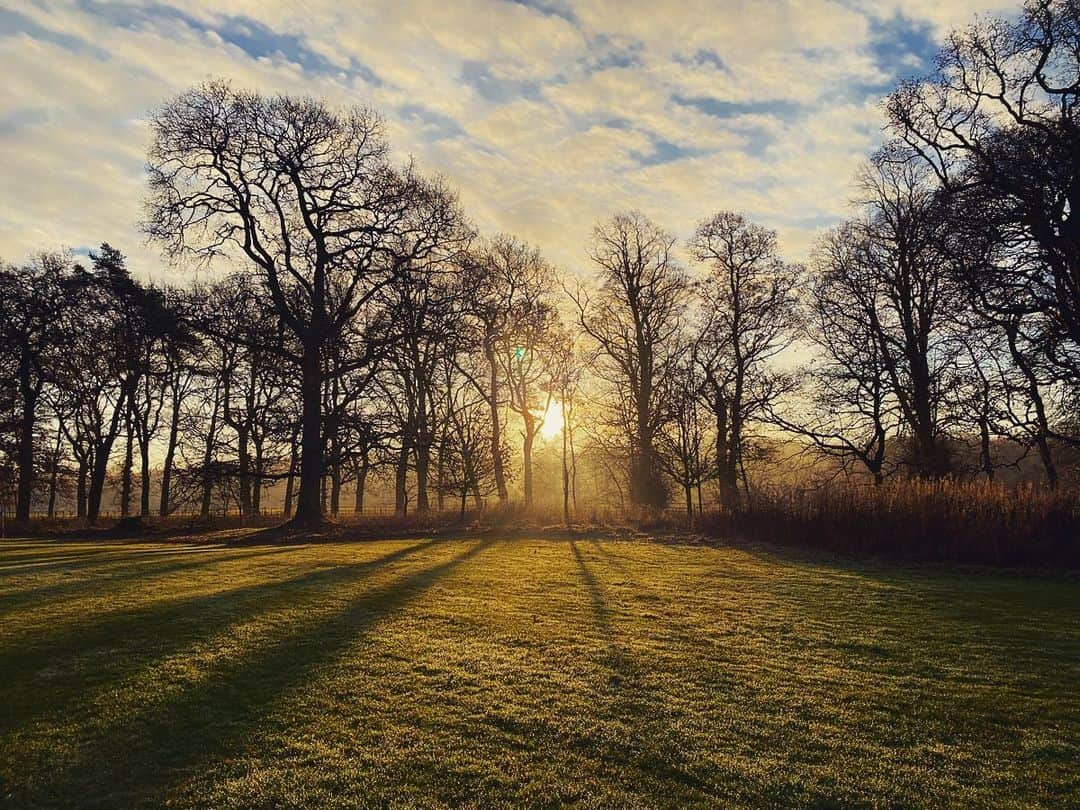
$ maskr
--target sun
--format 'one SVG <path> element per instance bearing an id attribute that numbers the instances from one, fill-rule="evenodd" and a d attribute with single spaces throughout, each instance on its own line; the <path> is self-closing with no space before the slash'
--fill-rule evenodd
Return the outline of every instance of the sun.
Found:
<path id="1" fill-rule="evenodd" d="M 544 420 L 541 429 L 541 435 L 544 440 L 551 440 L 558 436 L 563 427 L 563 422 L 561 404 L 556 399 L 551 399 L 544 414 Z"/>

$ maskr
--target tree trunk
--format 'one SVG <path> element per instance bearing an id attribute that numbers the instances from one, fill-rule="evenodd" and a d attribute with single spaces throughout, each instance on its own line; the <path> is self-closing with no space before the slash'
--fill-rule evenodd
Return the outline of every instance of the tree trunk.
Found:
<path id="1" fill-rule="evenodd" d="M 140 517 L 148 517 L 150 514 L 150 494 L 151 482 L 149 448 L 150 440 L 148 435 L 139 437 L 140 461 L 140 485 L 141 489 L 140 494 Z"/>
<path id="2" fill-rule="evenodd" d="M 322 372 L 318 343 L 304 346 L 302 362 L 302 403 L 300 481 L 296 513 L 291 523 L 301 526 L 316 526 L 322 523 L 324 517 L 320 497 L 320 484 L 323 474 L 323 454 L 321 428 L 322 412 Z"/>
<path id="3" fill-rule="evenodd" d="M 76 508 L 78 518 L 84 518 L 87 516 L 87 484 L 88 470 L 89 464 L 84 458 L 78 462 L 76 490 Z"/>
<path id="4" fill-rule="evenodd" d="M 202 472 L 202 493 L 200 515 L 205 518 L 209 517 L 212 499 L 213 479 L 211 472 L 211 464 L 213 463 L 218 421 L 221 404 L 221 397 L 220 382 L 216 382 L 213 396 L 211 417 L 204 448 Z"/>
<path id="5" fill-rule="evenodd" d="M 395 513 L 400 516 L 405 516 L 407 512 L 407 494 L 406 490 L 408 462 L 408 450 L 407 443 L 403 441 L 402 447 L 400 451 L 396 467 L 395 482 Z"/>
<path id="6" fill-rule="evenodd" d="M 570 453 L 570 482 L 571 500 L 575 517 L 578 513 L 578 504 L 576 490 L 576 452 L 574 442 L 574 434 L 573 429 L 569 422 L 564 417 L 564 424 L 568 437 Z"/>
<path id="7" fill-rule="evenodd" d="M 129 517 L 133 482 L 133 459 L 134 455 L 133 418 L 129 407 L 126 423 L 126 437 L 124 457 L 121 473 L 121 492 L 120 505 L 121 517 Z"/>
<path id="8" fill-rule="evenodd" d="M 255 473 L 251 485 L 251 507 L 256 515 L 262 515 L 262 510 L 263 483 L 266 475 L 266 461 L 263 457 L 263 444 L 261 438 L 255 445 Z"/>
<path id="9" fill-rule="evenodd" d="M 242 516 L 250 516 L 252 509 L 251 484 L 251 466 L 249 446 L 250 442 L 249 429 L 245 424 L 236 429 L 237 437 L 238 459 L 238 490 L 239 510 Z"/>
<path id="10" fill-rule="evenodd" d="M 1056 490 L 1059 482 L 1059 478 L 1055 462 L 1045 433 L 1040 432 L 1036 439 L 1036 443 L 1040 459 L 1043 464 L 1048 486 L 1051 490 Z"/>
<path id="11" fill-rule="evenodd" d="M 425 438 L 422 434 L 416 450 L 416 468 L 417 496 L 416 511 L 420 514 L 427 514 L 430 510 L 428 491 L 428 481 L 430 465 L 430 448 Z"/>
<path id="12" fill-rule="evenodd" d="M 342 485 L 341 464 L 336 452 L 331 466 L 330 477 L 331 486 L 330 493 L 330 514 L 336 517 L 339 513 L 340 509 L 340 500 Z"/>
<path id="13" fill-rule="evenodd" d="M 366 479 L 368 470 L 366 461 L 364 461 L 357 472 L 356 481 L 356 487 L 354 499 L 354 513 L 358 515 L 363 514 Z"/>
<path id="14" fill-rule="evenodd" d="M 1023 374 L 1027 383 L 1029 397 L 1036 411 L 1037 431 L 1035 442 L 1041 460 L 1043 464 L 1048 486 L 1053 490 L 1057 489 L 1059 477 L 1048 441 L 1049 425 L 1045 404 L 1036 374 L 1020 350 L 1017 341 L 1019 327 L 1006 327 L 1006 334 L 1011 354 L 1015 363 Z"/>
<path id="15" fill-rule="evenodd" d="M 722 475 L 721 486 L 729 505 L 737 506 L 739 502 L 738 482 L 739 478 L 739 467 L 741 463 L 741 419 L 737 411 L 741 397 L 732 401 L 724 471 Z"/>
<path id="16" fill-rule="evenodd" d="M 286 486 L 283 507 L 283 513 L 286 518 L 292 514 L 293 504 L 295 479 L 298 463 L 298 440 L 295 432 L 290 440 L 290 459 L 286 482 Z"/>
<path id="17" fill-rule="evenodd" d="M 523 408 L 524 431 L 523 444 L 523 482 L 525 509 L 532 510 L 534 503 L 534 493 L 532 459 L 532 453 L 535 436 L 535 421 L 527 409 Z"/>
<path id="18" fill-rule="evenodd" d="M 87 518 L 92 523 L 99 518 L 108 461 L 111 454 L 111 441 L 106 448 L 104 442 L 95 448 L 90 478 L 87 500 Z"/>
<path id="19" fill-rule="evenodd" d="M 19 473 L 16 502 L 16 520 L 25 521 L 29 519 L 34 481 L 34 428 L 36 420 L 36 407 L 38 392 L 32 384 L 29 354 L 24 352 L 19 361 L 19 386 L 22 399 L 22 410 L 19 428 L 18 453 L 18 461 Z"/>
<path id="20" fill-rule="evenodd" d="M 159 502 L 159 514 L 164 517 L 170 513 L 170 494 L 171 482 L 176 450 L 178 442 L 180 414 L 178 398 L 174 395 L 166 452 L 164 458 L 162 470 L 161 488 Z"/>
<path id="21" fill-rule="evenodd" d="M 54 518 L 58 483 L 58 472 L 61 450 L 62 430 L 58 428 L 56 442 L 52 458 L 47 511 L 48 518 Z"/>
<path id="22" fill-rule="evenodd" d="M 500 503 L 506 503 L 508 499 L 508 492 L 501 451 L 501 430 L 498 406 L 498 373 L 493 346 L 489 340 L 484 348 L 489 370 L 489 404 L 491 419 L 491 449 L 493 465 L 493 472 Z"/>
<path id="23" fill-rule="evenodd" d="M 562 420 L 562 470 L 563 504 L 564 521 L 568 527 L 571 523 L 569 506 L 570 500 L 570 493 L 568 455 L 568 441 L 567 414 L 565 402 L 565 391 L 560 399 L 560 404 Z"/>

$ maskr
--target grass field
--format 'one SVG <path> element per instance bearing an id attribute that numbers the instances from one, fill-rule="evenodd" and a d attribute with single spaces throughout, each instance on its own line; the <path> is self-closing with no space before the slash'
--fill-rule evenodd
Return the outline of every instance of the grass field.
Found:
<path id="1" fill-rule="evenodd" d="M 0 803 L 12 806 L 151 806 L 276 807 L 561 805 L 605 807 L 706 805 L 1063 807 L 1080 803 L 1080 584 L 1075 580 L 860 564 L 734 548 L 678 547 L 643 541 L 515 540 L 368 541 L 288 548 L 65 544 L 19 540 L 0 545 Z"/>

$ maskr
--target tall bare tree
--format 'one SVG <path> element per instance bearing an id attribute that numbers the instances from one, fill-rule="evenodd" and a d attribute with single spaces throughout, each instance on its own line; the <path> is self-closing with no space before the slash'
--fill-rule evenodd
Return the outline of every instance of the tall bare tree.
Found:
<path id="1" fill-rule="evenodd" d="M 1016 21 L 989 16 L 968 27 L 950 33 L 939 55 L 937 69 L 929 79 L 904 83 L 889 98 L 887 108 L 893 131 L 934 173 L 948 194 L 967 211 L 962 220 L 980 229 L 990 226 L 1002 251 L 995 261 L 968 268 L 975 292 L 1005 320 L 1038 315 L 1043 339 L 1027 349 L 1039 352 L 1060 374 L 1075 380 L 1080 373 L 1080 5 L 1074 0 L 1028 0 Z"/>
<path id="2" fill-rule="evenodd" d="M 656 451 L 656 437 L 667 416 L 663 401 L 664 383 L 677 366 L 689 286 L 686 273 L 671 254 L 676 238 L 638 212 L 620 213 L 595 227 L 589 253 L 599 272 L 599 288 L 591 292 L 582 286 L 570 294 L 578 310 L 580 326 L 599 348 L 594 368 L 614 396 L 613 407 L 626 418 L 630 441 L 630 494 L 633 504 L 657 509 L 667 503 L 667 492 Z"/>
<path id="3" fill-rule="evenodd" d="M 214 81 L 184 93 L 158 111 L 152 119 L 146 230 L 173 257 L 188 255 L 207 261 L 226 252 L 249 260 L 257 271 L 265 298 L 295 338 L 298 350 L 283 349 L 283 356 L 300 370 L 302 399 L 300 482 L 294 523 L 315 526 L 323 521 L 320 486 L 324 469 L 323 416 L 324 352 L 367 303 L 411 262 L 462 247 L 470 236 L 454 197 L 441 183 L 424 179 L 410 166 L 399 169 L 390 164 L 382 120 L 370 110 L 359 108 L 336 111 L 311 98 L 267 97 Z"/>
<path id="4" fill-rule="evenodd" d="M 872 275 L 863 271 L 864 236 L 859 227 L 847 223 L 825 234 L 815 247 L 811 263 L 812 281 L 807 299 L 802 335 L 816 352 L 807 371 L 799 377 L 806 385 L 791 409 L 796 412 L 780 416 L 773 412 L 774 422 L 808 441 L 817 452 L 837 461 L 841 471 L 850 474 L 852 466 L 869 474 L 877 486 L 883 482 L 888 471 L 886 455 L 899 425 L 896 402 L 891 392 L 890 376 L 875 325 L 884 319 L 878 284 Z"/>
<path id="5" fill-rule="evenodd" d="M 16 458 L 18 474 L 15 518 L 22 521 L 29 518 L 36 473 L 35 459 L 36 437 L 42 415 L 39 411 L 40 398 L 54 367 L 55 353 L 60 350 L 61 339 L 60 318 L 68 301 L 67 291 L 71 269 L 70 257 L 61 254 L 41 254 L 22 267 L 9 266 L 0 268 L 0 346 L 15 383 L 14 399 L 17 403 Z"/>
<path id="6" fill-rule="evenodd" d="M 510 315 L 512 326 L 507 329 L 500 343 L 498 352 L 506 384 L 509 408 L 520 417 L 522 426 L 522 470 L 524 505 L 530 509 L 534 504 L 533 451 L 536 438 L 543 426 L 553 395 L 551 384 L 552 360 L 555 349 L 553 342 L 558 332 L 558 318 L 556 310 L 548 298 L 554 277 L 550 270 L 539 278 L 531 291 L 523 291 L 523 295 L 511 304 Z"/>
<path id="7" fill-rule="evenodd" d="M 490 453 L 497 493 L 501 503 L 508 501 L 505 443 L 502 410 L 508 401 L 503 389 L 506 362 L 512 360 L 515 346 L 508 336 L 515 326 L 515 314 L 546 299 L 553 284 L 553 272 L 537 249 L 503 233 L 483 241 L 462 262 L 460 282 L 470 339 L 477 349 L 479 363 L 464 357 L 459 369 L 469 379 L 488 406 L 490 429 Z"/>
<path id="8" fill-rule="evenodd" d="M 785 263 L 779 256 L 776 233 L 751 222 L 738 213 L 721 212 L 699 224 L 689 244 L 692 257 L 708 267 L 708 276 L 700 287 L 703 321 L 696 357 L 703 372 L 705 398 L 715 418 L 716 464 L 722 496 L 730 502 L 737 497 L 739 478 L 745 458 L 747 424 L 764 415 L 771 403 L 792 387 L 791 376 L 775 372 L 768 363 L 795 340 L 798 318 L 794 292 L 802 269 Z"/>

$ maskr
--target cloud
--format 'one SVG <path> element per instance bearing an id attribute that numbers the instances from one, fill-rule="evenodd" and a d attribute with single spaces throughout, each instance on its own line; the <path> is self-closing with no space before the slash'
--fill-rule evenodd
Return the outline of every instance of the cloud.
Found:
<path id="1" fill-rule="evenodd" d="M 481 229 L 510 231 L 539 244 L 552 260 L 576 272 L 587 268 L 584 250 L 593 223 L 623 207 L 639 207 L 679 234 L 688 234 L 696 221 L 720 209 L 739 209 L 780 231 L 782 244 L 793 257 L 804 255 L 816 232 L 845 214 L 852 172 L 882 138 L 878 99 L 898 77 L 924 70 L 943 32 L 980 11 L 1001 10 L 1000 1 L 945 3 L 922 0 L 789 0 L 673 3 L 665 9 L 654 0 L 602 0 L 573 4 L 559 0 L 385 0 L 371 3 L 141 0 L 29 0 L 0 12 L 0 55 L 7 79 L 0 88 L 0 157 L 6 181 L 0 189 L 0 256 L 13 261 L 41 248 L 115 243 L 128 253 L 137 272 L 156 278 L 180 278 L 138 234 L 148 114 L 170 96 L 211 76 L 268 92 L 308 93 L 336 105 L 369 104 L 384 113 L 396 152 L 450 178 Z"/>

